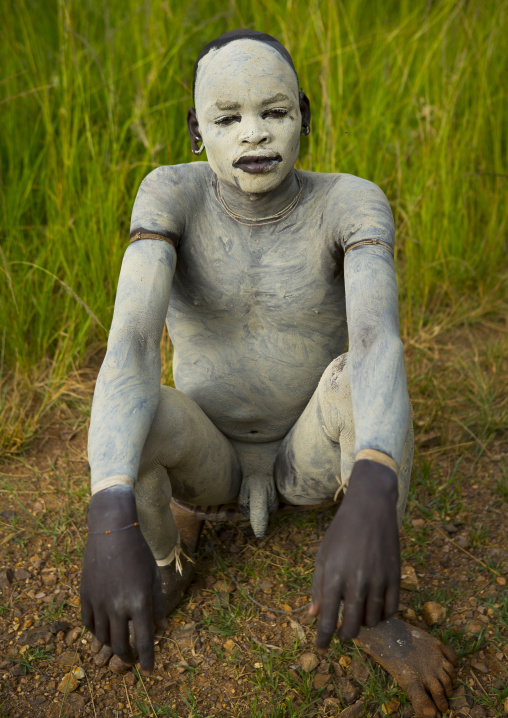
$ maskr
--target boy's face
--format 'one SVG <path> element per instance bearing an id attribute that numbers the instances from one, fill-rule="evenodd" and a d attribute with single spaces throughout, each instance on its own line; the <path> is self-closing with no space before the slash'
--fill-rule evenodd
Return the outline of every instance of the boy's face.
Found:
<path id="1" fill-rule="evenodd" d="M 295 73 L 278 52 L 261 42 L 249 40 L 237 40 L 205 56 L 200 62 L 195 90 L 196 112 L 209 163 L 221 182 L 236 187 L 245 193 L 260 193 L 275 189 L 293 168 L 299 153 L 302 121 L 299 103 L 299 90 Z"/>

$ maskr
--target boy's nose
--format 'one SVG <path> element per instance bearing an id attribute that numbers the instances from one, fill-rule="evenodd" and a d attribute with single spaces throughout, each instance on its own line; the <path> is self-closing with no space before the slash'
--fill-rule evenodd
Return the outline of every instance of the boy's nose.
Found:
<path id="1" fill-rule="evenodd" d="M 242 144 L 251 144 L 256 145 L 268 142 L 271 136 L 268 130 L 260 124 L 255 122 L 246 123 L 246 125 L 241 133 L 239 139 Z"/>

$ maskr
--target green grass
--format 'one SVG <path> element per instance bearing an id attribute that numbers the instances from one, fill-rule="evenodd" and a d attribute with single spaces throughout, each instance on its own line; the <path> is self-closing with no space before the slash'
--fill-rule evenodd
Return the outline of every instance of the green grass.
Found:
<path id="1" fill-rule="evenodd" d="M 20 657 L 8 659 L 19 665 L 23 668 L 25 675 L 34 671 L 34 664 L 42 660 L 42 661 L 47 660 L 53 657 L 50 650 L 44 648 L 37 647 L 33 648 L 30 648 L 23 653 Z"/>
<path id="2" fill-rule="evenodd" d="M 504 631 L 508 632 L 508 590 L 503 590 L 498 595 L 495 600 L 490 600 L 485 603 L 486 607 L 494 609 L 494 620 L 497 627 Z"/>
<path id="3" fill-rule="evenodd" d="M 40 616 L 43 623 L 50 624 L 68 616 L 66 609 L 67 603 L 65 600 L 63 603 L 58 603 L 53 599 L 50 604 L 46 605 L 48 607 L 41 611 Z"/>
<path id="4" fill-rule="evenodd" d="M 506 138 L 501 134 L 507 119 L 505 38 L 508 29 L 506 4 L 501 0 L 384 1 L 296 0 L 242 0 L 226 5 L 216 0 L 199 3 L 138 3 L 133 0 L 34 3 L 29 0 L 6 0 L 2 12 L 0 58 L 0 407 L 5 418 L 0 445 L 5 452 L 19 449 L 38 429 L 44 410 L 71 394 L 68 374 L 85 363 L 92 349 L 104 345 L 110 323 L 119 268 L 128 233 L 131 208 L 139 182 L 156 165 L 192 161 L 184 118 L 191 101 L 191 74 L 194 59 L 206 41 L 232 27 L 249 26 L 277 35 L 289 48 L 313 108 L 312 135 L 303 144 L 300 166 L 309 170 L 350 172 L 378 182 L 391 200 L 398 231 L 397 265 L 401 295 L 401 321 L 404 334 L 411 334 L 445 307 L 460 308 L 467 297 L 475 311 L 503 296 L 506 283 L 501 273 L 506 254 Z M 487 384 L 478 400 L 488 406 L 493 393 Z"/>
<path id="5" fill-rule="evenodd" d="M 450 646 L 454 649 L 459 660 L 468 655 L 476 653 L 486 645 L 487 641 L 484 630 L 477 636 L 470 636 L 460 629 L 452 628 L 440 629 L 433 626 L 431 632 L 439 638 L 444 643 Z"/>

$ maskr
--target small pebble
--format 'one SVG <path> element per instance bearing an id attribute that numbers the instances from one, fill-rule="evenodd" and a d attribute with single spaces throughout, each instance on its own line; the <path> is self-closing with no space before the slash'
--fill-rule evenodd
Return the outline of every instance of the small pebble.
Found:
<path id="1" fill-rule="evenodd" d="M 68 631 L 71 627 L 71 625 L 66 621 L 55 621 L 51 626 L 49 630 L 50 630 L 52 634 L 56 634 L 62 631 Z"/>
<path id="2" fill-rule="evenodd" d="M 311 672 L 319 665 L 319 661 L 317 657 L 312 653 L 308 652 L 301 655 L 298 660 L 298 663 L 303 671 L 307 672 Z"/>
<path id="3" fill-rule="evenodd" d="M 472 661 L 470 665 L 478 671 L 485 674 L 489 673 L 489 669 L 487 665 L 485 663 L 481 662 Z"/>
<path id="4" fill-rule="evenodd" d="M 65 637 L 65 642 L 68 647 L 72 645 L 81 634 L 82 630 L 80 627 L 75 627 L 68 632 Z"/>
<path id="5" fill-rule="evenodd" d="M 335 676 L 339 678 L 344 677 L 345 673 L 344 668 L 337 662 L 332 662 L 332 665 Z"/>
<path id="6" fill-rule="evenodd" d="M 463 535 L 458 535 L 454 540 L 455 542 L 459 547 L 463 549 L 467 549 L 469 546 L 469 541 L 467 537 Z"/>
<path id="7" fill-rule="evenodd" d="M 425 525 L 425 520 L 420 518 L 421 519 L 415 519 L 411 521 L 411 523 L 414 528 L 423 528 Z"/>
<path id="8" fill-rule="evenodd" d="M 108 645 L 103 645 L 99 652 L 95 655 L 94 660 L 94 664 L 99 667 L 105 666 L 113 655 L 112 649 Z"/>
<path id="9" fill-rule="evenodd" d="M 425 603 L 423 607 L 422 612 L 424 618 L 428 626 L 436 625 L 440 625 L 445 620 L 446 616 L 446 611 L 445 607 L 438 603 L 433 601 Z"/>
<path id="10" fill-rule="evenodd" d="M 93 636 L 91 645 L 90 649 L 93 655 L 94 653 L 94 655 L 98 653 L 99 653 L 103 645 L 95 636 Z"/>
<path id="11" fill-rule="evenodd" d="M 359 688 L 346 678 L 336 680 L 337 692 L 342 700 L 348 705 L 350 705 L 356 701 L 359 698 L 360 692 Z"/>
<path id="12" fill-rule="evenodd" d="M 360 683 L 365 683 L 369 680 L 370 674 L 369 670 L 366 664 L 355 658 L 353 658 L 351 662 L 351 673 L 354 679 Z"/>
<path id="13" fill-rule="evenodd" d="M 17 581 L 23 581 L 30 578 L 31 574 L 27 571 L 23 569 L 16 569 L 14 572 L 14 576 Z"/>
<path id="14" fill-rule="evenodd" d="M 291 627 L 294 631 L 299 641 L 302 646 L 306 644 L 306 635 L 305 631 L 298 621 L 290 619 L 290 623 Z"/>
<path id="15" fill-rule="evenodd" d="M 479 621 L 474 620 L 469 622 L 468 622 L 464 630 L 466 634 L 473 636 L 478 636 L 484 629 L 484 625 Z"/>
<path id="16" fill-rule="evenodd" d="M 330 680 L 330 676 L 329 675 L 317 673 L 314 677 L 313 682 L 313 687 L 317 690 L 324 688 Z"/>
<path id="17" fill-rule="evenodd" d="M 384 703 L 381 707 L 381 713 L 386 716 L 393 714 L 397 710 L 401 703 L 395 699 Z"/>
<path id="18" fill-rule="evenodd" d="M 338 699 L 330 697 L 327 697 L 324 701 L 324 706 L 327 708 L 337 708 L 339 707 L 339 703 Z"/>
<path id="19" fill-rule="evenodd" d="M 73 674 L 74 673 L 70 673 L 65 675 L 59 684 L 57 690 L 62 693 L 69 693 L 75 690 L 80 686 L 79 682 Z"/>
<path id="20" fill-rule="evenodd" d="M 345 710 L 341 711 L 340 715 L 343 718 L 362 718 L 364 715 L 364 705 L 362 701 L 358 701 L 357 703 L 346 708 Z"/>
<path id="21" fill-rule="evenodd" d="M 72 668 L 78 666 L 81 661 L 78 653 L 72 650 L 67 650 L 58 655 L 55 660 L 57 664 L 65 667 Z"/>
<path id="22" fill-rule="evenodd" d="M 419 587 L 418 579 L 414 567 L 407 565 L 401 566 L 401 588 L 412 591 L 417 591 Z"/>
<path id="23" fill-rule="evenodd" d="M 320 674 L 328 674 L 329 672 L 330 665 L 326 659 L 323 659 L 320 663 L 316 671 Z"/>
<path id="24" fill-rule="evenodd" d="M 458 532 L 458 527 L 451 523 L 446 523 L 443 527 L 446 532 L 450 534 L 454 534 Z"/>

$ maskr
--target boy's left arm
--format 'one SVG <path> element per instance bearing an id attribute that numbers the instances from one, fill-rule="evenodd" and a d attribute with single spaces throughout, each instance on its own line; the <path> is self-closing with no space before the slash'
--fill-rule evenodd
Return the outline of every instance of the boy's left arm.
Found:
<path id="1" fill-rule="evenodd" d="M 362 625 L 373 626 L 397 612 L 400 580 L 400 559 L 396 508 L 398 495 L 397 476 L 407 431 L 409 406 L 402 344 L 399 336 L 397 291 L 393 260 L 393 218 L 386 198 L 380 189 L 371 183 L 357 178 L 347 178 L 350 191 L 342 193 L 340 241 L 345 254 L 344 271 L 349 339 L 349 365 L 356 443 L 356 459 L 345 497 L 323 540 L 317 558 L 313 584 L 312 615 L 320 615 L 316 641 L 318 648 L 326 649 L 335 631 L 340 603 L 345 605 L 339 637 L 346 639 L 356 637 Z"/>

